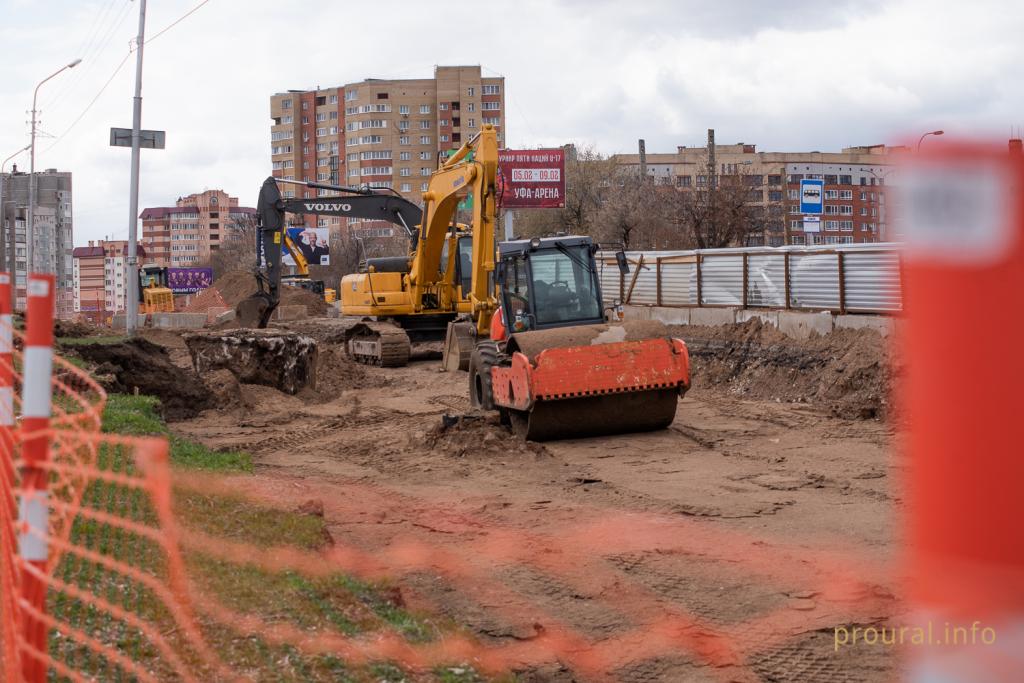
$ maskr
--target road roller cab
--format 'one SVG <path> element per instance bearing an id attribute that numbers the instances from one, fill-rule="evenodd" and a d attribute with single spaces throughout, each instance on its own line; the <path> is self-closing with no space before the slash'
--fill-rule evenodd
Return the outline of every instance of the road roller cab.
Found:
<path id="1" fill-rule="evenodd" d="M 666 428 L 674 417 L 679 396 L 690 387 L 689 358 L 684 342 L 671 338 L 665 325 L 651 320 L 608 324 L 594 254 L 598 248 L 588 236 L 569 236 L 504 242 L 499 245 L 495 278 L 501 310 L 498 319 L 506 333 L 478 342 L 469 362 L 471 402 L 482 409 L 497 409 L 519 435 L 529 439 L 544 440 Z"/>

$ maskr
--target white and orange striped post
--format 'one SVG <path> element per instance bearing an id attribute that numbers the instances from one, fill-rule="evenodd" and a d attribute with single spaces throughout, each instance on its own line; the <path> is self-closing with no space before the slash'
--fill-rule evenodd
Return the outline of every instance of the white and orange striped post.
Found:
<path id="1" fill-rule="evenodd" d="M 23 358 L 22 415 L 21 427 L 24 468 L 22 474 L 22 495 L 19 508 L 19 525 L 21 530 L 19 548 L 21 558 L 25 565 L 21 577 L 22 599 L 30 609 L 45 612 L 46 584 L 26 567 L 30 565 L 45 573 L 48 556 L 48 526 L 49 514 L 47 470 L 42 465 L 49 459 L 49 428 L 51 413 L 51 379 L 53 359 L 53 327 L 55 292 L 55 279 L 53 275 L 36 273 L 29 276 L 27 285 L 26 330 Z M 23 621 L 23 636 L 28 646 L 44 654 L 48 652 L 48 627 L 39 619 L 25 610 Z M 21 658 L 24 683 L 42 682 L 46 680 L 48 667 L 44 662 L 23 653 Z"/>
<path id="2" fill-rule="evenodd" d="M 11 311 L 11 277 L 9 273 L 0 273 L 0 465 L 4 479 L 2 509 L 0 516 L 3 555 L 0 559 L 0 587 L 3 613 L 0 617 L 5 635 L 3 646 L 4 664 L 0 670 L 13 672 L 17 658 L 17 645 L 13 633 L 7 630 L 17 627 L 14 619 L 17 587 L 14 559 L 15 547 L 13 533 L 17 510 L 17 504 L 13 490 L 15 479 L 14 461 L 13 348 L 13 323 Z"/>

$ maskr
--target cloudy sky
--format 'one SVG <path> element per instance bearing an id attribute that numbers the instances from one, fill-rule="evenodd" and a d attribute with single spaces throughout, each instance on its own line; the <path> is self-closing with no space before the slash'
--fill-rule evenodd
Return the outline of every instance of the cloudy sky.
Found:
<path id="1" fill-rule="evenodd" d="M 149 0 L 145 57 L 143 127 L 167 130 L 167 150 L 143 152 L 140 206 L 167 205 L 183 194 L 220 187 L 250 206 L 270 168 L 269 95 L 286 89 L 336 85 L 368 78 L 430 77 L 434 64 L 481 64 L 486 73 L 506 76 L 508 146 L 532 147 L 576 142 L 606 153 L 632 151 L 642 136 L 650 153 L 701 144 L 708 127 L 715 127 L 718 141 L 755 143 L 764 151 L 835 150 L 848 145 L 898 141 L 938 127 L 959 134 L 1006 137 L 1012 127 L 1023 126 L 1024 5 L 1014 1 L 842 0 L 523 0 L 468 4 L 415 1 L 210 0 L 163 34 L 156 35 L 202 2 L 198 0 Z M 107 147 L 110 126 L 130 127 L 135 66 L 128 47 L 137 27 L 138 0 L 0 0 L 0 160 L 28 142 L 28 115 L 35 83 L 78 56 L 85 61 L 42 86 L 39 99 L 43 136 L 37 140 L 37 167 L 73 171 L 76 242 L 127 235 L 129 150 Z M 17 160 L 27 169 L 27 154 Z"/>

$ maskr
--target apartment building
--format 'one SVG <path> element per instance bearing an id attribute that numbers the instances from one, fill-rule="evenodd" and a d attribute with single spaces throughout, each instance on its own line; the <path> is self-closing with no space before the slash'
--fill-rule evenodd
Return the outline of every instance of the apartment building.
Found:
<path id="1" fill-rule="evenodd" d="M 138 284 L 129 274 L 127 258 L 128 240 L 99 241 L 89 241 L 88 246 L 73 248 L 74 313 L 96 324 L 104 323 L 113 313 L 125 311 L 127 303 L 128 288 Z M 137 257 L 144 261 L 148 255 L 142 245 L 137 245 Z"/>
<path id="2" fill-rule="evenodd" d="M 433 78 L 392 80 L 370 79 L 333 87 L 280 92 L 270 97 L 272 174 L 277 178 L 392 189 L 418 204 L 431 174 L 445 157 L 489 123 L 496 127 L 500 144 L 505 134 L 504 77 L 484 77 L 479 66 L 436 66 Z M 349 229 L 358 237 L 398 235 L 394 226 L 386 222 L 349 220 Z M 334 192 L 281 184 L 284 196 L 312 198 Z M 321 227 L 341 226 L 342 218 L 306 216 L 305 225 Z"/>
<path id="3" fill-rule="evenodd" d="M 750 245 L 780 246 L 784 244 L 831 244 L 887 241 L 890 237 L 886 211 L 886 185 L 895 167 L 894 157 L 906 150 L 880 145 L 843 148 L 841 152 L 758 152 L 753 144 L 714 144 L 713 170 L 709 169 L 708 147 L 678 147 L 675 153 L 645 154 L 643 172 L 657 183 L 673 185 L 684 191 L 705 188 L 711 182 L 739 182 L 747 185 L 751 204 L 765 207 L 766 219 L 763 234 L 750 236 Z M 825 184 L 824 212 L 820 217 L 819 231 L 808 230 L 814 223 L 806 223 L 799 209 L 799 184 L 803 178 L 822 179 Z M 616 163 L 641 173 L 640 154 L 625 154 L 615 156 Z"/>
<path id="4" fill-rule="evenodd" d="M 167 267 L 192 267 L 208 261 L 212 252 L 217 250 L 226 239 L 235 222 L 255 215 L 255 208 L 239 206 L 238 198 L 230 196 L 222 190 L 207 190 L 177 199 L 175 206 L 145 208 L 140 215 L 142 222 L 142 244 L 147 252 L 149 261 Z"/>
<path id="5" fill-rule="evenodd" d="M 72 199 L 72 174 L 51 169 L 35 173 L 36 194 L 33 237 L 33 270 L 55 274 L 57 286 L 56 297 L 56 313 L 59 318 L 66 319 L 74 316 L 74 293 L 72 260 L 73 240 Z M 0 199 L 0 227 L 0 251 L 3 255 L 3 262 L 8 271 L 13 258 L 17 295 L 16 307 L 23 310 L 25 303 L 25 291 L 28 270 L 27 257 L 28 210 L 30 193 L 30 174 L 17 171 L 16 165 L 12 172 L 3 175 L 3 195 Z"/>

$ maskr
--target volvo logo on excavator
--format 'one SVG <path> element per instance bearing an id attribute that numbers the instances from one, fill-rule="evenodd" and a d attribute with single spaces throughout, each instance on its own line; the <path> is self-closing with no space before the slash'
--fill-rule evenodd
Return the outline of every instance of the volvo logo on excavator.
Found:
<path id="1" fill-rule="evenodd" d="M 351 204 L 345 203 L 304 203 L 305 210 L 312 213 L 317 212 L 351 212 L 352 208 Z"/>

